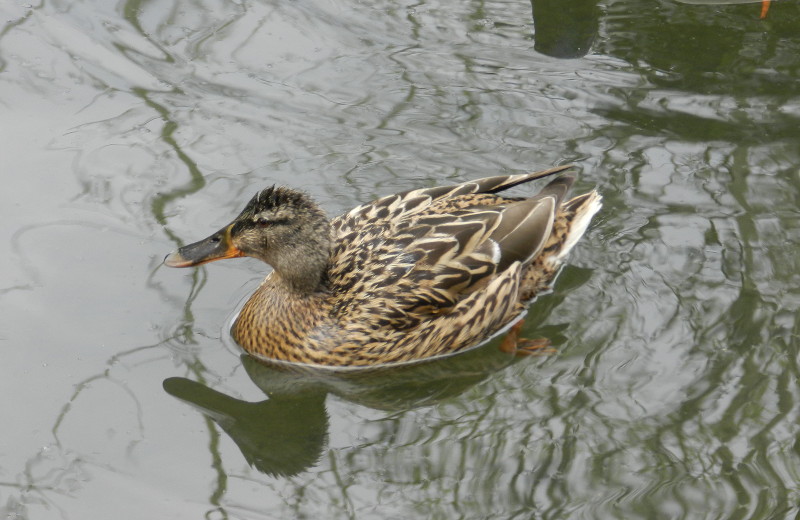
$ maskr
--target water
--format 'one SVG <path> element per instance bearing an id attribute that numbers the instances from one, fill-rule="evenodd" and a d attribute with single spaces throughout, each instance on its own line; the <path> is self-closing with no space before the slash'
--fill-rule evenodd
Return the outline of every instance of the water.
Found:
<path id="1" fill-rule="evenodd" d="M 800 3 L 774 1 L 764 21 L 758 4 L 715 6 L 656 1 L 546 2 L 258 2 L 9 2 L 0 7 L 0 153 L 5 186 L 0 192 L 0 237 L 7 253 L 0 258 L 0 418 L 0 519 L 244 518 L 796 518 L 800 512 L 798 340 L 800 214 Z M 486 175 L 530 170 L 572 161 L 581 169 L 576 192 L 597 186 L 606 203 L 551 293 L 535 302 L 525 323 L 524 335 L 551 339 L 557 355 L 509 360 L 492 345 L 435 363 L 374 374 L 316 377 L 242 360 L 226 329 L 236 308 L 263 276 L 266 268 L 251 260 L 224 261 L 192 272 L 161 268 L 163 255 L 224 225 L 256 190 L 277 182 L 310 191 L 332 216 L 381 194 Z"/>

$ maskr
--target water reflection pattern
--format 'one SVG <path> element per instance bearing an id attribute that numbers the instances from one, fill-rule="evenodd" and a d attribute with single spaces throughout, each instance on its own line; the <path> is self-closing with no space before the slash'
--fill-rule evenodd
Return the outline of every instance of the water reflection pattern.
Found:
<path id="1" fill-rule="evenodd" d="M 3 430 L 0 445 L 0 516 L 40 518 L 289 518 L 294 517 L 377 518 L 795 518 L 800 512 L 800 462 L 798 360 L 800 147 L 800 3 L 775 1 L 763 21 L 758 3 L 728 6 L 605 0 L 573 10 L 577 37 L 569 60 L 543 46 L 560 25 L 547 23 L 547 4 L 496 2 L 171 2 L 52 2 L 30 5 L 7 3 L 0 6 L 0 112 L 5 188 L 0 193 L 0 233 L 8 251 L 1 263 Z M 232 286 L 244 297 L 259 277 L 258 267 L 244 264 L 210 280 L 202 270 L 180 283 L 157 268 L 163 252 L 196 230 L 196 222 L 223 221 L 250 192 L 267 181 L 305 187 L 332 215 L 384 193 L 565 162 L 582 164 L 578 192 L 596 185 L 605 198 L 604 210 L 559 280 L 559 290 L 532 308 L 525 333 L 550 338 L 560 353 L 508 366 L 437 402 L 401 410 L 376 409 L 333 393 L 299 405 L 326 419 L 327 440 L 301 471 L 272 476 L 252 468 L 225 428 L 163 392 L 162 381 L 180 375 L 247 403 L 263 401 L 233 349 L 222 348 Z"/>

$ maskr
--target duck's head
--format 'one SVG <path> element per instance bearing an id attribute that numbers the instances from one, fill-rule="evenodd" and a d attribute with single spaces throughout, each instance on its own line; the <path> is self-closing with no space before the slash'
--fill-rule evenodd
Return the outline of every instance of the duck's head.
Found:
<path id="1" fill-rule="evenodd" d="M 271 265 L 280 279 L 292 289 L 302 292 L 315 291 L 323 281 L 330 250 L 330 224 L 324 213 L 308 195 L 288 188 L 272 186 L 258 193 L 251 199 L 240 214 L 228 225 L 205 239 L 182 247 L 168 255 L 163 264 L 172 267 L 190 267 L 221 259 L 248 256 L 259 259 Z"/>

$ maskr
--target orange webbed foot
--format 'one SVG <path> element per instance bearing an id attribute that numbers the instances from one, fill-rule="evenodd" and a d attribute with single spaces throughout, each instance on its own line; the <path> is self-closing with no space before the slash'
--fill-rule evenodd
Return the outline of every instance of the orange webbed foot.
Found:
<path id="1" fill-rule="evenodd" d="M 549 355 L 557 352 L 556 349 L 552 348 L 549 339 L 545 338 L 531 339 L 527 339 L 519 337 L 522 326 L 524 320 L 520 320 L 511 327 L 499 346 L 499 349 L 503 352 L 519 356 L 532 356 Z"/>

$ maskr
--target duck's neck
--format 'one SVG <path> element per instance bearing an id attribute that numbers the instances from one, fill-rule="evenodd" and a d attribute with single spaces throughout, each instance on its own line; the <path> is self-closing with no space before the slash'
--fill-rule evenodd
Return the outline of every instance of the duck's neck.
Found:
<path id="1" fill-rule="evenodd" d="M 294 243 L 283 246 L 268 260 L 274 270 L 271 277 L 273 284 L 299 296 L 306 296 L 325 291 L 327 283 L 331 239 L 325 234 L 319 233 L 312 237 L 299 238 Z"/>
<path id="2" fill-rule="evenodd" d="M 297 262 L 297 265 L 290 266 L 284 266 L 279 270 L 276 268 L 272 275 L 272 283 L 283 290 L 305 297 L 324 291 L 326 287 L 327 273 L 327 257 L 324 265 L 299 265 L 303 262 Z"/>

